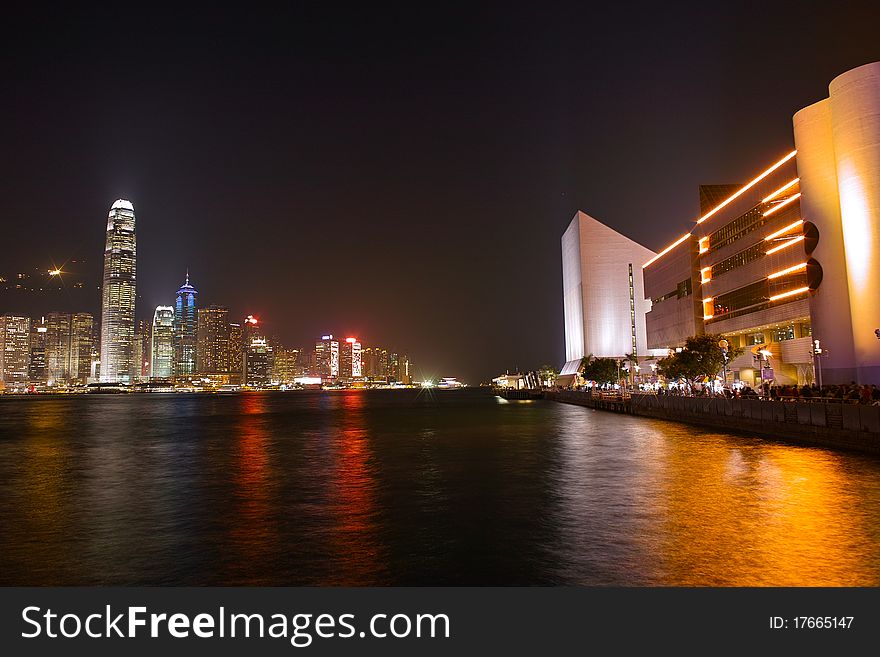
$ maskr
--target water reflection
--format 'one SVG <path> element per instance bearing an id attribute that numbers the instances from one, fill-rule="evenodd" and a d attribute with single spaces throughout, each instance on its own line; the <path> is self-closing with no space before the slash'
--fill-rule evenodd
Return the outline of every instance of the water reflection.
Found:
<path id="1" fill-rule="evenodd" d="M 880 585 L 880 462 L 876 458 L 712 433 L 683 426 L 550 403 L 497 403 L 492 396 L 472 391 L 420 395 L 416 390 L 330 393 L 252 393 L 229 396 L 135 395 L 0 400 L 0 584 L 271 584 L 276 585 L 467 584 L 704 585 Z"/>
<path id="2" fill-rule="evenodd" d="M 719 586 L 877 585 L 880 581 L 880 562 L 876 554 L 880 513 L 876 505 L 865 505 L 863 501 L 880 497 L 877 462 L 852 455 L 740 437 L 718 435 L 685 426 L 572 409 L 559 415 L 560 457 L 558 522 L 562 558 L 557 574 L 561 579 L 580 583 Z"/>
<path id="3" fill-rule="evenodd" d="M 331 497 L 329 512 L 332 518 L 331 546 L 334 566 L 326 583 L 336 585 L 366 585 L 382 583 L 381 546 L 377 536 L 375 468 L 371 461 L 369 438 L 363 413 L 365 406 L 365 393 L 361 391 L 349 391 L 339 395 L 339 426 L 333 437 L 333 470 L 329 493 Z"/>

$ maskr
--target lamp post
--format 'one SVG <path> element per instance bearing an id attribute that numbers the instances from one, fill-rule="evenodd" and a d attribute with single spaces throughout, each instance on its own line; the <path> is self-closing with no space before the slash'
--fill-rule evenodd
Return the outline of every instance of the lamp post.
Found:
<path id="1" fill-rule="evenodd" d="M 729 342 L 725 339 L 721 339 L 718 343 L 722 353 L 723 359 L 723 383 L 722 388 L 726 387 L 727 381 L 726 365 L 729 346 Z"/>

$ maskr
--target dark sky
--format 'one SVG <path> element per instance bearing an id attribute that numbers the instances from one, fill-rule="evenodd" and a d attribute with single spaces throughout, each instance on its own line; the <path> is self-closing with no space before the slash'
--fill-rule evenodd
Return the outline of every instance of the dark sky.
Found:
<path id="1" fill-rule="evenodd" d="M 208 6 L 168 13 L 146 3 L 97 9 L 34 7 L 5 13 L 0 44 L 0 220 L 3 224 L 0 272 L 79 257 L 88 259 L 98 280 L 108 206 L 119 196 L 134 202 L 138 220 L 139 316 L 151 316 L 154 305 L 170 302 L 188 266 L 203 303 L 228 304 L 236 314 L 257 313 L 287 342 L 306 345 L 322 333 L 357 334 L 366 342 L 407 351 L 425 375 L 457 376 L 474 383 L 507 369 L 563 362 L 560 236 L 578 207 L 655 250 L 680 235 L 697 215 L 699 183 L 741 182 L 792 147 L 791 116 L 797 109 L 825 97 L 832 76 L 880 57 L 878 3 L 657 3 L 652 10 L 607 6 L 507 3 L 494 5 L 412 2 L 399 10 L 363 2 L 359 10 L 317 1 L 294 8 L 223 13 Z"/>

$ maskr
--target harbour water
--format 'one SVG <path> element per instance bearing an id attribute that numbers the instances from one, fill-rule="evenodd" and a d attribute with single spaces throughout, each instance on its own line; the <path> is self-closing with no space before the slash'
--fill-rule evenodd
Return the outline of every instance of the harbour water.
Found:
<path id="1" fill-rule="evenodd" d="M 418 585 L 880 585 L 880 461 L 875 457 L 701 430 L 694 427 L 544 401 L 504 401 L 485 391 L 258 392 L 224 395 L 137 394 L 0 398 L 0 583 L 27 585 Z"/>

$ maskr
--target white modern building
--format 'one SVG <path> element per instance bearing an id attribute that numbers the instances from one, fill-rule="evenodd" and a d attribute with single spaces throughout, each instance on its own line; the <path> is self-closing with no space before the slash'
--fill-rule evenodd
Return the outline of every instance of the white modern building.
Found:
<path id="1" fill-rule="evenodd" d="M 563 283 L 566 357 L 562 375 L 574 374 L 583 357 L 589 354 L 598 357 L 620 358 L 627 354 L 640 356 L 665 355 L 665 351 L 648 351 L 645 328 L 645 314 L 650 310 L 651 300 L 645 300 L 641 264 L 655 256 L 654 252 L 610 228 L 582 211 L 577 211 L 562 238 Z"/>
<path id="2" fill-rule="evenodd" d="M 108 218 L 104 260 L 102 295 L 100 378 L 101 382 L 126 383 L 130 381 L 133 368 L 133 355 L 135 324 L 136 278 L 136 254 L 135 215 L 133 205 L 127 200 L 119 199 L 112 204 Z"/>
<path id="3" fill-rule="evenodd" d="M 829 383 L 856 381 L 862 383 L 880 383 L 880 335 L 875 333 L 880 327 L 880 182 L 880 62 L 873 62 L 843 73 L 830 82 L 829 97 L 797 112 L 793 119 L 803 219 L 816 225 L 818 240 L 812 256 L 820 263 L 824 274 L 821 285 L 811 294 L 810 305 L 814 339 L 819 339 L 823 349 L 821 366 Z"/>

